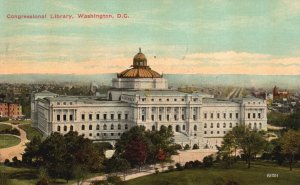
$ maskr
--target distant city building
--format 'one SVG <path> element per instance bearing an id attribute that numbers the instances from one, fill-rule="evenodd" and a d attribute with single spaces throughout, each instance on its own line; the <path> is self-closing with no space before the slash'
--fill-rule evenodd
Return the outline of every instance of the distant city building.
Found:
<path id="1" fill-rule="evenodd" d="M 7 117 L 11 119 L 17 119 L 22 117 L 23 116 L 22 113 L 22 106 L 20 104 L 14 103 L 7 103 L 3 102 L 5 103 L 0 103 L 0 117 Z"/>
<path id="2" fill-rule="evenodd" d="M 121 134 L 126 131 L 135 126 L 142 125 L 149 130 L 158 130 L 165 126 L 173 130 L 175 142 L 183 146 L 187 144 L 190 146 L 197 144 L 200 148 L 207 147 L 213 147 L 221 144 L 222 137 L 235 126 L 245 125 L 252 129 L 267 130 L 267 115 L 266 100 L 255 98 L 242 98 L 227 100 L 222 100 L 214 99 L 213 95 L 198 93 L 191 93 L 191 94 L 169 89 L 167 81 L 163 76 L 150 68 L 147 64 L 147 59 L 140 50 L 133 58 L 133 64 L 131 68 L 117 74 L 117 78 L 112 79 L 112 87 L 107 93 L 107 97 L 90 96 L 86 97 L 82 96 L 64 96 L 45 91 L 38 93 L 33 93 L 31 104 L 33 126 L 41 130 L 44 135 L 49 135 L 53 132 L 58 132 L 64 134 L 70 131 L 76 131 L 89 139 L 102 141 L 104 140 L 113 142 L 120 138 Z"/>
<path id="3" fill-rule="evenodd" d="M 279 91 L 279 89 L 276 85 L 273 89 L 273 100 L 286 99 L 289 97 L 289 94 L 287 90 L 283 91 Z"/>

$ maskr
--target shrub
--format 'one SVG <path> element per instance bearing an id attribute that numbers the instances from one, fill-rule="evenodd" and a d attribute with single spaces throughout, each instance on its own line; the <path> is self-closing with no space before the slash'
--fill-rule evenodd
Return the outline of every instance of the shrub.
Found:
<path id="1" fill-rule="evenodd" d="M 205 157 L 204 156 L 203 162 L 203 166 L 206 167 L 211 167 L 213 164 L 213 159 L 212 155 L 210 155 Z"/>
<path id="2" fill-rule="evenodd" d="M 196 144 L 194 144 L 192 149 L 195 150 L 195 149 L 199 149 L 199 146 Z"/>
<path id="3" fill-rule="evenodd" d="M 50 185 L 49 181 L 46 179 L 42 179 L 40 180 L 35 184 L 38 185 Z"/>
<path id="4" fill-rule="evenodd" d="M 187 143 L 184 147 L 184 150 L 189 150 L 190 148 L 190 147 Z"/>
<path id="5" fill-rule="evenodd" d="M 195 160 L 193 164 L 194 169 L 195 168 L 199 168 L 202 167 L 202 162 L 198 161 L 200 160 Z"/>
<path id="6" fill-rule="evenodd" d="M 175 144 L 175 149 L 178 150 L 182 150 L 182 146 L 179 144 Z"/>
<path id="7" fill-rule="evenodd" d="M 180 163 L 176 163 L 175 165 L 177 170 L 180 171 L 182 171 L 184 169 Z"/>
<path id="8" fill-rule="evenodd" d="M 194 162 L 192 161 L 188 161 L 190 162 L 186 162 L 184 167 L 187 169 L 189 169 L 193 168 L 194 164 Z"/>
<path id="9" fill-rule="evenodd" d="M 5 166 L 9 166 L 10 164 L 10 160 L 9 159 L 5 159 L 4 164 Z"/>

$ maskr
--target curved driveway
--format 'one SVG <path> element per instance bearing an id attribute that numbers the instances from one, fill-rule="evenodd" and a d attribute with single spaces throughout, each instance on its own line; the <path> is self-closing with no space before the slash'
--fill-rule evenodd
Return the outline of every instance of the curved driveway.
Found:
<path id="1" fill-rule="evenodd" d="M 5 148 L 0 149 L 0 162 L 4 162 L 5 159 L 9 159 L 10 160 L 14 157 L 16 156 L 19 160 L 22 158 L 22 153 L 24 152 L 25 146 L 26 143 L 30 141 L 26 138 L 26 132 L 18 127 L 18 125 L 14 125 L 10 123 L 1 122 L 1 124 L 5 124 L 10 125 L 14 128 L 18 129 L 20 132 L 20 136 L 16 136 L 20 138 L 20 140 L 21 140 L 19 144 L 11 147 Z"/>

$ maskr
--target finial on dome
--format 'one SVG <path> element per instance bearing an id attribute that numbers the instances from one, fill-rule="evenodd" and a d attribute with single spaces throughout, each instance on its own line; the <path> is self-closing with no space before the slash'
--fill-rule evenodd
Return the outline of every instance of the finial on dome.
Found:
<path id="1" fill-rule="evenodd" d="M 139 47 L 139 53 L 141 53 L 141 47 Z"/>

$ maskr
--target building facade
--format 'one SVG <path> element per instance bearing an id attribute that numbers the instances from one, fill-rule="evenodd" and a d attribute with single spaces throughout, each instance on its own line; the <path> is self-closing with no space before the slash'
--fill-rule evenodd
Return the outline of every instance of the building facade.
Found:
<path id="1" fill-rule="evenodd" d="M 14 103 L 7 103 L 3 102 L 5 103 L 0 103 L 0 117 L 6 117 L 12 119 L 18 119 L 22 117 L 23 116 L 22 113 L 22 106 L 20 104 Z"/>
<path id="2" fill-rule="evenodd" d="M 112 79 L 112 87 L 107 93 L 106 97 L 91 96 L 87 97 L 81 96 L 63 96 L 48 92 L 34 93 L 32 96 L 32 116 L 33 126 L 41 130 L 44 135 L 49 135 L 53 132 L 59 132 L 64 134 L 70 131 L 76 131 L 88 138 L 94 140 L 104 140 L 113 142 L 120 138 L 121 134 L 134 126 L 141 125 L 150 130 L 158 130 L 163 126 L 173 129 L 175 142 L 182 145 L 192 145 L 196 144 L 200 147 L 220 145 L 222 137 L 234 127 L 242 124 L 254 129 L 267 130 L 267 110 L 265 100 L 254 98 L 245 98 L 226 100 L 222 100 L 214 99 L 213 95 L 198 93 L 185 93 L 174 90 L 168 89 L 167 80 L 161 75 L 150 68 L 147 64 L 147 60 L 144 54 L 140 51 L 134 58 L 131 68 L 119 73 L 116 78 Z"/>

